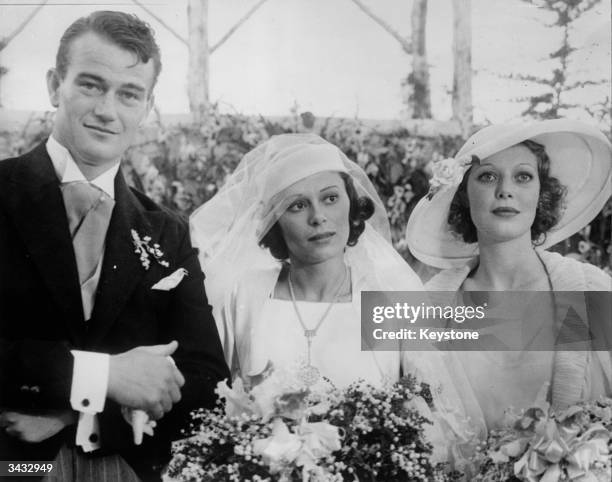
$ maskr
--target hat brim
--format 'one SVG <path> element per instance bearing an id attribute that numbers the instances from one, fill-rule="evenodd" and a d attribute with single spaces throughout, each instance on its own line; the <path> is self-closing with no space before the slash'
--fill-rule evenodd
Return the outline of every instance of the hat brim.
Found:
<path id="1" fill-rule="evenodd" d="M 550 174 L 558 179 L 567 189 L 564 211 L 560 220 L 546 235 L 542 248 L 547 248 L 567 238 L 584 227 L 598 214 L 612 194 L 612 146 L 606 137 L 597 129 L 581 122 L 557 119 L 529 125 L 501 125 L 486 127 L 472 136 L 458 152 L 457 157 L 474 155 L 483 160 L 496 153 L 529 139 L 544 145 L 551 161 Z M 413 211 L 408 221 L 406 233 L 406 240 L 412 254 L 424 263 L 441 268 L 461 267 L 478 255 L 478 243 L 467 244 L 451 231 L 447 219 L 450 205 L 458 187 L 454 186 L 442 190 L 435 194 L 432 199 L 422 198 Z"/>

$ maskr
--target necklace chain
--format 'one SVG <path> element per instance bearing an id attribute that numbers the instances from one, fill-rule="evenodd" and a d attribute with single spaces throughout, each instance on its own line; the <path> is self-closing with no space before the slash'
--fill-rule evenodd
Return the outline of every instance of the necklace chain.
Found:
<path id="1" fill-rule="evenodd" d="M 288 278 L 288 282 L 291 299 L 298 320 L 303 329 L 303 333 L 307 343 L 307 363 L 303 370 L 303 380 L 309 385 L 315 384 L 319 377 L 319 371 L 311 363 L 311 349 L 312 341 L 317 334 L 318 330 L 327 317 L 331 309 L 338 299 L 342 288 L 347 280 L 348 270 L 345 264 L 343 277 L 331 301 L 325 310 L 323 314 L 314 328 L 309 329 L 306 325 L 297 305 L 295 294 L 291 277 L 291 272 L 289 269 Z"/>

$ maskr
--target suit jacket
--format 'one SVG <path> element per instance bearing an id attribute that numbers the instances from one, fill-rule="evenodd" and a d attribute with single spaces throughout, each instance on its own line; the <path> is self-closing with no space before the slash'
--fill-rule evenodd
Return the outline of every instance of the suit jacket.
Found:
<path id="1" fill-rule="evenodd" d="M 142 194 L 128 187 L 120 171 L 115 178 L 115 205 L 107 234 L 103 264 L 91 320 L 84 322 L 77 268 L 59 181 L 43 143 L 25 155 L 0 162 L 0 407 L 37 412 L 49 409 L 69 409 L 73 364 L 71 348 L 115 354 L 138 346 L 164 344 L 176 339 L 180 345 L 173 358 L 186 379 L 181 400 L 158 424 L 154 437 L 145 436 L 142 446 L 133 446 L 131 428 L 121 417 L 119 405 L 108 399 L 99 417 L 101 450 L 92 454 L 120 453 L 142 478 L 152 478 L 169 457 L 169 441 L 180 437 L 192 409 L 215 405 L 214 389 L 218 381 L 229 376 L 215 324 L 205 295 L 202 274 L 195 250 L 191 246 L 187 224 L 174 214 L 158 206 Z M 62 444 L 74 445 L 76 428 L 72 426 L 40 444 L 20 443 L 0 430 L 0 460 L 53 460 Z M 148 270 L 144 268 L 133 244 L 131 230 L 136 230 L 140 237 L 151 236 L 151 244 L 158 243 L 170 267 L 164 267 L 153 259 Z M 151 290 L 152 285 L 181 266 L 189 273 L 174 290 L 167 291 Z"/>

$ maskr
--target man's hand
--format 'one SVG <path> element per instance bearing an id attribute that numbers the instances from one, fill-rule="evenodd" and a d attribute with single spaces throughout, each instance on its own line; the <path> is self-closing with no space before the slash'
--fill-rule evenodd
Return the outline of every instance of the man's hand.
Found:
<path id="1" fill-rule="evenodd" d="M 0 413 L 0 426 L 2 426 L 7 434 L 25 442 L 34 443 L 39 443 L 53 436 L 59 432 L 65 427 L 77 422 L 77 416 L 75 412 L 67 410 L 61 411 L 50 411 L 36 415 L 13 411 L 5 411 Z"/>
<path id="2" fill-rule="evenodd" d="M 169 357 L 174 353 L 178 346 L 178 342 L 174 341 L 166 345 L 146 346 L 138 347 L 126 352 L 110 357 L 107 396 L 121 405 L 131 408 L 144 410 L 154 419 L 160 419 L 167 412 L 181 399 L 180 388 L 184 385 L 185 379 Z"/>

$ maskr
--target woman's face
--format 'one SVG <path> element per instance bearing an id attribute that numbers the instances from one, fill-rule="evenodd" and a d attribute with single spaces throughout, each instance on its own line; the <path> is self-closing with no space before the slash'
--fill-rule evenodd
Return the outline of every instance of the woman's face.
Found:
<path id="1" fill-rule="evenodd" d="M 479 242 L 503 242 L 519 238 L 526 235 L 531 239 L 530 230 L 535 218 L 540 189 L 537 159 L 525 146 L 517 145 L 499 152 L 485 159 L 471 169 L 467 185 L 467 191 L 472 221 L 476 227 Z"/>
<path id="2" fill-rule="evenodd" d="M 306 264 L 316 264 L 341 255 L 347 243 L 349 235 L 349 217 L 350 203 L 343 179 L 339 173 L 328 171 L 315 174 L 296 183 L 287 189 L 287 198 L 288 207 L 278 220 L 291 259 Z"/>

